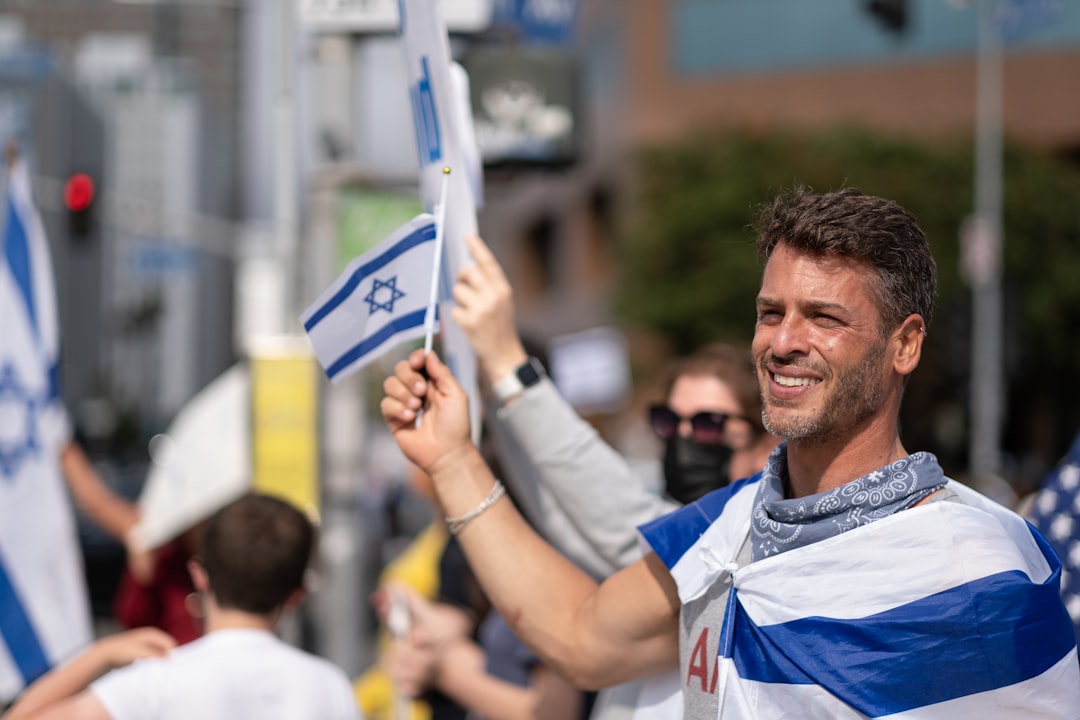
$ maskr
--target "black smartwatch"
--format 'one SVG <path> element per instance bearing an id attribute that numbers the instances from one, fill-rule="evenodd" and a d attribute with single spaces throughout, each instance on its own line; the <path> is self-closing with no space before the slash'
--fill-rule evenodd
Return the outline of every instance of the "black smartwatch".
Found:
<path id="1" fill-rule="evenodd" d="M 504 404 L 521 394 L 527 388 L 537 384 L 546 373 L 541 363 L 535 357 L 529 357 L 524 363 L 492 385 L 493 392 L 500 404 Z"/>

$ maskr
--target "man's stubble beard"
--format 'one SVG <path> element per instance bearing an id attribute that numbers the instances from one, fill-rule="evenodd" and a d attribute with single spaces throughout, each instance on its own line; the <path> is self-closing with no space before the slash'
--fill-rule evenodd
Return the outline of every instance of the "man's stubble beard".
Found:
<path id="1" fill-rule="evenodd" d="M 762 421 L 767 431 L 782 439 L 812 445 L 824 445 L 837 438 L 875 414 L 882 404 L 884 396 L 884 388 L 881 378 L 881 368 L 888 342 L 881 338 L 869 348 L 864 356 L 855 366 L 843 369 L 836 376 L 836 383 L 832 396 L 827 398 L 824 407 L 811 414 L 806 413 L 777 418 L 770 418 L 770 402 L 762 394 Z M 786 401 L 772 401 L 772 407 L 781 408 L 798 406 Z M 764 358 L 759 365 L 761 374 L 768 375 L 765 365 L 769 358 Z M 773 357 L 773 362 L 782 367 L 783 363 Z M 824 374 L 822 382 L 829 379 Z"/>

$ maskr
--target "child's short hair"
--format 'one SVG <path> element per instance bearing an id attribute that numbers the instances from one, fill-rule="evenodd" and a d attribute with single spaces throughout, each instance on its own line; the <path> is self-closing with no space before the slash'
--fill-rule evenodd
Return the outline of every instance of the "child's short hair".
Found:
<path id="1" fill-rule="evenodd" d="M 258 614 L 268 614 L 282 605 L 294 591 L 302 586 L 306 569 L 312 556 L 315 543 L 315 530 L 310 520 L 301 512 L 287 502 L 263 494 L 249 493 L 223 508 L 210 518 L 204 530 L 201 557 L 211 591 L 220 607 Z"/>

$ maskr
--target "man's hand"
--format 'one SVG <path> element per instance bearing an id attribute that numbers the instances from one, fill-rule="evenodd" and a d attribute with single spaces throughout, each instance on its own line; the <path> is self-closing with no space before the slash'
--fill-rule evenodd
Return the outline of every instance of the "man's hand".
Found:
<path id="1" fill-rule="evenodd" d="M 492 253 L 479 237 L 470 234 L 465 240 L 476 263 L 467 267 L 461 272 L 452 292 L 456 305 L 451 311 L 451 318 L 459 325 L 469 341 L 489 382 L 493 383 L 512 372 L 527 359 L 527 354 L 517 333 L 512 289 L 501 267 Z"/>
<path id="2" fill-rule="evenodd" d="M 97 642 L 97 649 L 103 662 L 111 669 L 122 667 L 141 659 L 165 656 L 178 644 L 168 633 L 154 627 L 142 627 L 103 638 Z"/>
<path id="3" fill-rule="evenodd" d="M 385 395 L 380 404 L 381 411 L 396 441 L 409 460 L 431 475 L 441 462 L 470 447 L 470 427 L 467 397 L 447 366 L 433 353 L 416 350 L 407 359 L 397 363 L 393 374 L 384 381 L 383 387 Z"/>
<path id="4" fill-rule="evenodd" d="M 143 546 L 137 530 L 140 525 L 136 525 L 128 530 L 124 537 L 124 545 L 126 550 L 127 566 L 132 576 L 137 583 L 143 586 L 147 586 L 153 581 L 156 570 L 156 559 L 154 551 L 147 549 Z"/>
<path id="5" fill-rule="evenodd" d="M 416 643 L 406 637 L 394 640 L 383 662 L 383 666 L 394 685 L 402 695 L 411 698 L 417 698 L 432 685 L 437 671 L 438 651 L 435 647 Z"/>
<path id="6" fill-rule="evenodd" d="M 144 627 L 101 638 L 71 660 L 40 677 L 28 688 L 4 718 L 8 720 L 27 718 L 91 718 L 104 720 L 110 716 L 94 694 L 87 691 L 87 687 L 95 680 L 111 670 L 128 665 L 139 659 L 164 656 L 177 645 L 170 635 L 156 628 Z"/>
<path id="7" fill-rule="evenodd" d="M 462 643 L 470 643 L 469 638 L 475 624 L 474 619 L 469 612 L 449 604 L 430 601 L 404 586 L 387 587 L 386 600 L 396 593 L 399 602 L 407 603 L 408 630 L 400 634 L 395 633 L 396 638 L 385 667 L 397 687 L 407 696 L 416 697 L 426 688 L 435 685 L 442 664 L 445 659 L 448 649 Z M 385 601 L 379 611 L 384 623 L 388 622 L 388 615 L 392 612 Z"/>

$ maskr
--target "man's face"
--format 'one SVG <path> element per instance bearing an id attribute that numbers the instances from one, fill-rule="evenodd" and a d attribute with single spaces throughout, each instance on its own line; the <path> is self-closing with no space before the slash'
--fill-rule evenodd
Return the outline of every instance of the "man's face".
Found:
<path id="1" fill-rule="evenodd" d="M 842 438 L 881 409 L 885 396 L 887 339 L 880 334 L 880 313 L 872 298 L 878 280 L 870 265 L 837 258 L 821 258 L 799 253 L 780 243 L 766 265 L 757 303 L 757 320 L 753 349 L 762 394 L 764 423 L 772 433 L 785 439 L 821 443 Z"/>

